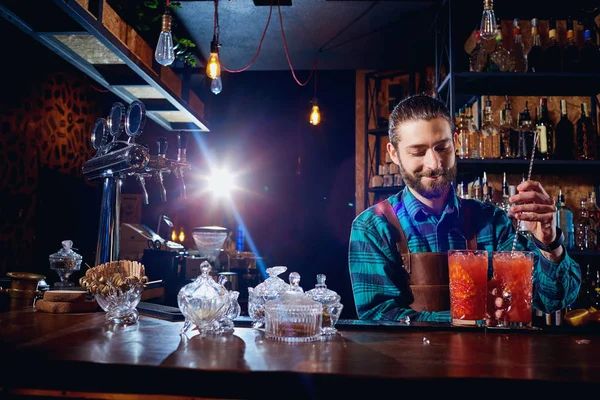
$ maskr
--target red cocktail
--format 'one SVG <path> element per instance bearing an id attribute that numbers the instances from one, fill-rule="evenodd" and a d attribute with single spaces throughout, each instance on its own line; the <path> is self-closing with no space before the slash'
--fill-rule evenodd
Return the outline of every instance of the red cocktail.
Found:
<path id="1" fill-rule="evenodd" d="M 488 252 L 484 250 L 449 250 L 448 255 L 450 298 L 450 311 L 453 325 L 482 325 L 485 318 L 488 266 Z"/>
<path id="2" fill-rule="evenodd" d="M 491 295 L 494 302 L 494 310 L 489 313 L 492 320 L 494 320 L 498 326 L 531 326 L 532 318 L 532 295 L 533 253 L 528 251 L 498 251 L 493 253 L 493 280 L 495 283 L 491 289 Z"/>

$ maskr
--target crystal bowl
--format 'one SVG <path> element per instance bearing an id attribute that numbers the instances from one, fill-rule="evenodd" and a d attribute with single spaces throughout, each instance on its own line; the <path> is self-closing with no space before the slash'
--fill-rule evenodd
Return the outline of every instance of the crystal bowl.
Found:
<path id="1" fill-rule="evenodd" d="M 114 290 L 107 294 L 96 294 L 95 298 L 100 307 L 106 312 L 106 321 L 117 324 L 135 324 L 139 318 L 139 314 L 136 308 L 140 301 L 143 290 L 143 284 L 137 284 L 132 286 L 129 290 L 123 292 L 120 290 Z"/>

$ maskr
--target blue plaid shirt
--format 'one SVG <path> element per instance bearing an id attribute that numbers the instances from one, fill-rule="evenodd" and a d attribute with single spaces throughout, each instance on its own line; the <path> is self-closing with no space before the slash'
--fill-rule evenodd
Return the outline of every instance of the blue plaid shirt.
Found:
<path id="1" fill-rule="evenodd" d="M 408 316 L 413 320 L 435 322 L 450 322 L 450 311 L 434 312 L 416 312 L 409 307 L 411 295 L 401 290 L 402 284 L 396 285 L 391 279 L 392 271 L 402 267 L 395 240 L 395 229 L 375 205 L 364 211 L 353 220 L 349 246 L 349 265 L 356 308 L 359 319 L 371 319 L 396 320 Z M 444 252 L 451 249 L 466 249 L 465 231 L 476 232 L 478 249 L 489 251 L 488 278 L 492 276 L 492 252 L 496 250 L 511 250 L 516 230 L 505 212 L 496 206 L 475 200 L 460 200 L 452 190 L 442 215 L 434 215 L 427 212 L 425 206 L 406 188 L 397 194 L 388 198 L 398 218 L 405 235 L 410 253 L 429 252 Z M 533 243 L 520 234 L 516 250 L 530 250 L 534 252 L 533 294 L 533 306 L 539 310 L 548 313 L 564 308 L 575 301 L 581 284 L 581 271 L 579 266 L 564 250 L 564 258 L 558 264 L 544 258 Z M 463 207 L 469 207 L 470 221 L 463 221 Z M 469 224 L 467 231 L 464 224 Z M 400 277 L 404 274 L 393 274 Z"/>

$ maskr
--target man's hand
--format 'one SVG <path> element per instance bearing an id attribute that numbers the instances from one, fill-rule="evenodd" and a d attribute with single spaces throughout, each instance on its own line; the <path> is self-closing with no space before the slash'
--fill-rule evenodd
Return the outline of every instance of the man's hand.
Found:
<path id="1" fill-rule="evenodd" d="M 511 197 L 509 201 L 517 205 L 511 206 L 511 210 L 514 214 L 516 219 L 522 221 L 525 227 L 541 242 L 545 244 L 550 244 L 557 238 L 556 227 L 556 207 L 555 202 L 547 193 L 540 183 L 536 181 L 529 180 L 524 182 L 517 186 L 519 193 Z M 542 252 L 545 257 L 552 261 L 556 261 L 562 254 L 563 250 L 562 246 L 550 253 Z"/>

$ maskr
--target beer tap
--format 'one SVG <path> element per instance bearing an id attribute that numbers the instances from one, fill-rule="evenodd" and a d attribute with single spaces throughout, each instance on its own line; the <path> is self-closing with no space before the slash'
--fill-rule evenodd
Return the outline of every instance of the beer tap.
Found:
<path id="1" fill-rule="evenodd" d="M 167 139 L 165 137 L 161 137 L 157 140 L 158 148 L 158 154 L 156 160 L 157 161 L 156 166 L 153 172 L 155 178 L 160 186 L 160 192 L 162 202 L 167 202 L 167 194 L 166 189 L 164 185 L 164 173 L 170 172 L 167 166 L 168 161 L 166 157 L 166 153 L 168 145 Z"/>
<path id="2" fill-rule="evenodd" d="M 186 199 L 187 197 L 187 192 L 186 185 L 184 177 L 184 171 L 187 169 L 191 169 L 191 166 L 187 163 L 186 156 L 187 145 L 189 134 L 190 132 L 180 131 L 178 135 L 178 150 L 177 161 L 171 163 L 171 168 L 174 174 L 178 181 L 180 189 L 180 194 L 181 198 Z"/>

